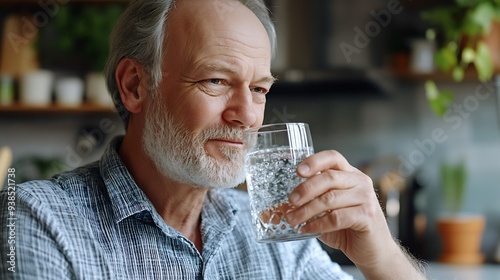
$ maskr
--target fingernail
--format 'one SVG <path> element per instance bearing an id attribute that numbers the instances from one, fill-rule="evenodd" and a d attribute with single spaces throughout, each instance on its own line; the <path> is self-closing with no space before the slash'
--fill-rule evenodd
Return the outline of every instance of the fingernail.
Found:
<path id="1" fill-rule="evenodd" d="M 296 193 L 292 194 L 289 198 L 290 202 L 295 204 L 296 203 L 300 200 L 300 195 Z"/>
<path id="2" fill-rule="evenodd" d="M 298 172 L 302 174 L 306 174 L 308 173 L 310 169 L 308 165 L 306 164 L 302 164 L 298 166 Z"/>

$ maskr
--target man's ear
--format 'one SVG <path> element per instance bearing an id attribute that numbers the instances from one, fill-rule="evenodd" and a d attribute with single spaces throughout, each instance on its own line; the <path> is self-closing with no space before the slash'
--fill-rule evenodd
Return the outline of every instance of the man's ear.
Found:
<path id="1" fill-rule="evenodd" d="M 122 102 L 129 112 L 134 113 L 140 112 L 145 103 L 144 103 L 148 96 L 148 92 L 147 79 L 142 66 L 139 62 L 131 58 L 123 57 L 118 64 L 115 73 L 115 77 Z"/>

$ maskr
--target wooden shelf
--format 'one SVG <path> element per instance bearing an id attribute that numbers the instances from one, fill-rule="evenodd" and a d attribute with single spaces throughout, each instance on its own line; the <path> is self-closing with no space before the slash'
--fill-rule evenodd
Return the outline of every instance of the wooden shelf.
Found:
<path id="1" fill-rule="evenodd" d="M 415 73 L 408 70 L 403 71 L 393 71 L 396 79 L 407 82 L 424 82 L 428 80 L 432 80 L 439 83 L 458 83 L 450 76 L 452 75 L 439 71 L 432 73 Z M 465 71 L 464 78 L 460 83 L 467 82 L 479 82 L 477 75 L 477 73 L 474 68 L 470 68 Z M 495 71 L 495 74 L 499 74 L 499 71 Z"/>
<path id="2" fill-rule="evenodd" d="M 131 1 L 129 0 L 69 0 L 68 3 L 72 3 L 91 4 L 100 4 L 119 3 L 127 4 Z M 1 0 L 0 2 L 0 6 L 10 6 L 29 5 L 38 5 L 39 0 Z"/>
<path id="3" fill-rule="evenodd" d="M 5 106 L 0 106 L 0 114 L 34 114 L 32 113 L 40 114 L 38 113 L 47 114 L 84 114 L 88 113 L 111 114 L 116 114 L 116 111 L 114 107 L 101 106 L 89 103 L 84 103 L 78 107 L 62 106 L 56 104 L 52 104 L 48 106 L 29 106 L 17 103 L 11 105 Z"/>

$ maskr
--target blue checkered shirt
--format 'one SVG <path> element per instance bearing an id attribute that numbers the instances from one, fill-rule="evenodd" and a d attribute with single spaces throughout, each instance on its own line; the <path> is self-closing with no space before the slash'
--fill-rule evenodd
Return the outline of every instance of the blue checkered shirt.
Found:
<path id="1" fill-rule="evenodd" d="M 100 161 L 57 176 L 47 181 L 34 181 L 18 185 L 15 191 L 15 238 L 8 239 L 12 234 L 9 228 L 8 193 L 7 188 L 0 193 L 0 279 L 204 279 L 351 279 L 322 249 L 317 240 L 298 241 L 268 244 L 255 243 L 251 222 L 248 197 L 243 191 L 223 189 L 209 191 L 202 209 L 202 225 L 203 249 L 201 254 L 188 239 L 164 222 L 147 197 L 136 184 L 116 152 L 122 139 L 118 138 L 113 140 Z M 8 263 L 12 259 L 11 246 L 15 247 L 15 262 Z M 14 271 L 9 270 L 15 264 Z M 10 239 L 16 243 L 9 244 Z"/>

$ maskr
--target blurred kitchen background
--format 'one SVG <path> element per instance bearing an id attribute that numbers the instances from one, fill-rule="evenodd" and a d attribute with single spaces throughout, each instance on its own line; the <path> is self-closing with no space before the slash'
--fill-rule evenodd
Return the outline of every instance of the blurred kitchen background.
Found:
<path id="1" fill-rule="evenodd" d="M 499 86 L 493 81 L 482 84 L 481 99 L 477 95 L 478 79 L 472 76 L 459 84 L 433 70 L 432 46 L 426 38 L 427 23 L 422 20 L 421 12 L 434 7 L 437 1 L 385 0 L 269 0 L 268 4 L 274 18 L 278 35 L 278 49 L 273 65 L 273 71 L 279 80 L 268 96 L 266 122 L 306 122 L 310 124 L 316 150 L 335 149 L 344 154 L 351 164 L 370 174 L 381 197 L 381 202 L 388 213 L 392 231 L 418 257 L 435 262 L 442 247 L 435 223 L 443 208 L 440 186 L 440 167 L 442 163 L 464 160 L 467 172 L 464 212 L 481 214 L 486 217 L 487 224 L 481 245 L 487 263 L 499 263 L 498 248 L 500 237 L 500 132 L 498 98 Z M 96 160 L 112 137 L 125 131 L 105 95 L 96 94 L 98 86 L 89 85 L 89 73 L 99 73 L 102 53 L 106 46 L 86 46 L 92 43 L 99 44 L 103 39 L 93 35 L 105 35 L 115 17 L 126 6 L 127 0 L 101 1 L 95 0 L 47 1 L 25 0 L 1 0 L 0 5 L 0 23 L 3 29 L 0 61 L 2 96 L 0 110 L 0 146 L 10 147 L 19 180 L 48 177 L 56 171 L 72 168 Z M 444 118 L 437 117 L 430 109 L 424 90 L 424 82 L 431 76 L 440 86 L 454 91 L 457 109 Z M 43 89 L 43 75 L 53 77 L 53 83 L 49 85 L 49 101 L 31 99 L 29 92 Z M 76 89 L 75 95 L 65 98 L 57 93 L 68 88 Z M 14 53 L 5 50 L 9 46 L 16 46 Z M 35 71 L 42 77 L 27 76 Z"/>

